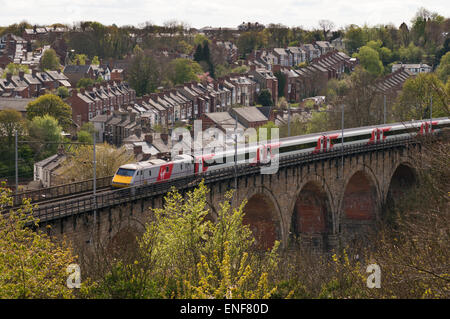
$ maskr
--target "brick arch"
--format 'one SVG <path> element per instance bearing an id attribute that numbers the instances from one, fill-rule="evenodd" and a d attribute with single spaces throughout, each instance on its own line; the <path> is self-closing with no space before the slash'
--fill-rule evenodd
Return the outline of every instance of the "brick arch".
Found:
<path id="1" fill-rule="evenodd" d="M 276 240 L 280 240 L 284 243 L 285 236 L 284 235 L 282 214 L 281 213 L 280 207 L 275 197 L 270 190 L 265 187 L 261 186 L 249 190 L 245 196 L 247 203 L 244 208 L 244 214 L 243 223 L 249 225 L 255 237 L 257 246 L 260 248 L 265 250 L 271 248 Z"/>
<path id="2" fill-rule="evenodd" d="M 340 196 L 339 206 L 339 230 L 344 239 L 351 239 L 367 234 L 376 227 L 376 221 L 378 220 L 381 206 L 380 186 L 377 177 L 371 168 L 365 165 L 360 165 L 349 172 L 345 178 Z"/>
<path id="3" fill-rule="evenodd" d="M 417 185 L 419 177 L 416 168 L 409 162 L 399 162 L 395 167 L 395 168 L 390 175 L 390 177 L 386 184 L 385 194 L 384 199 L 384 215 L 387 214 L 395 208 L 396 202 L 406 195 L 406 193 L 416 185 Z"/>
<path id="4" fill-rule="evenodd" d="M 118 230 L 108 241 L 106 246 L 106 250 L 107 254 L 113 257 L 132 257 L 134 252 L 137 248 L 137 243 L 136 239 L 142 232 L 136 227 L 128 225 Z"/>
<path id="5" fill-rule="evenodd" d="M 400 158 L 400 160 L 396 161 L 394 165 L 391 166 L 392 169 L 390 171 L 387 176 L 387 178 L 385 182 L 383 196 L 383 200 L 386 201 L 388 197 L 388 193 L 391 186 L 392 181 L 400 166 L 405 167 L 410 170 L 413 175 L 415 182 L 418 182 L 419 178 L 417 170 L 415 166 L 412 162 L 412 158 L 406 157 L 408 158 Z"/>
<path id="6" fill-rule="evenodd" d="M 290 229 L 291 239 L 299 239 L 304 243 L 313 248 L 326 250 L 328 245 L 328 235 L 335 233 L 335 216 L 332 209 L 332 194 L 327 184 L 323 178 L 317 175 L 313 175 L 308 178 L 301 179 L 301 182 L 293 197 L 290 212 L 291 220 Z"/>

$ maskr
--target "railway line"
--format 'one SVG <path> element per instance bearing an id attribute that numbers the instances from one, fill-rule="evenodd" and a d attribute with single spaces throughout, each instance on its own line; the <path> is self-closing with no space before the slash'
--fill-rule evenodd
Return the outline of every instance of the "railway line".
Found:
<path id="1" fill-rule="evenodd" d="M 176 187 L 181 193 L 196 186 L 203 178 L 206 184 L 210 184 L 221 181 L 228 180 L 231 186 L 235 176 L 247 178 L 247 177 L 260 174 L 261 165 L 240 164 L 236 168 L 236 175 L 234 167 L 226 168 L 193 176 L 182 177 L 175 179 L 158 183 L 141 186 L 136 186 L 113 190 L 105 190 L 97 193 L 94 199 L 92 193 L 74 198 L 56 200 L 52 202 L 45 202 L 38 204 L 37 208 L 33 210 L 35 216 L 42 222 L 48 221 L 108 207 L 123 204 L 129 202 L 161 195 L 167 193 L 172 187 Z M 278 164 L 280 169 L 293 166 L 301 166 L 308 170 L 312 163 L 316 164 L 322 161 L 322 166 L 324 165 L 324 161 L 328 161 L 329 165 L 339 166 L 342 158 L 363 153 L 369 157 L 376 156 L 376 152 L 388 149 L 401 148 L 409 147 L 409 145 L 420 144 L 419 140 L 412 138 L 400 138 L 393 140 L 387 141 L 383 143 L 370 145 L 362 144 L 349 146 L 342 149 L 334 149 L 314 154 L 304 154 L 280 157 Z M 266 178 L 274 178 L 269 174 Z"/>

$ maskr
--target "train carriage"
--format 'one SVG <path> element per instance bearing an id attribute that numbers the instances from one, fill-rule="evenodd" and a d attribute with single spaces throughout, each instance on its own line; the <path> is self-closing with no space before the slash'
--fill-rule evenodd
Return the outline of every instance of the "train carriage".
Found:
<path id="1" fill-rule="evenodd" d="M 157 159 L 131 164 L 122 165 L 118 170 L 112 180 L 112 187 L 120 187 L 137 186 L 157 183 L 181 177 L 197 175 L 207 172 L 234 166 L 237 160 L 237 165 L 247 163 L 251 165 L 268 164 L 277 156 L 282 157 L 304 153 L 311 153 L 315 154 L 337 148 L 355 144 L 370 145 L 376 143 L 382 143 L 386 140 L 438 133 L 443 129 L 450 127 L 450 119 L 446 117 L 429 120 L 424 120 L 345 129 L 343 140 L 341 130 L 290 137 L 259 144 L 253 144 L 237 147 L 237 153 L 234 148 L 213 154 L 205 154 L 200 156 L 178 155 L 171 161 Z"/>

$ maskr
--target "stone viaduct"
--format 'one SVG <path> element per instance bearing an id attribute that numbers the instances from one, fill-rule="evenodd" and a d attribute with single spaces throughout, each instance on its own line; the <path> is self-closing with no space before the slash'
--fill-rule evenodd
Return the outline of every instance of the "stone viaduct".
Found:
<path id="1" fill-rule="evenodd" d="M 364 235 L 376 229 L 377 223 L 383 219 L 383 207 L 395 198 L 401 195 L 405 188 L 413 186 L 417 179 L 417 174 L 411 157 L 413 153 L 420 152 L 420 144 L 411 143 L 404 145 L 326 158 L 280 167 L 276 174 L 254 174 L 238 176 L 237 191 L 233 204 L 235 207 L 244 200 L 248 201 L 244 209 L 246 214 L 244 220 L 251 228 L 259 245 L 264 248 L 270 248 L 276 240 L 280 240 L 283 247 L 291 247 L 294 238 L 300 238 L 300 242 L 318 249 L 325 251 Z M 45 221 L 42 225 L 51 224 L 49 234 L 57 236 L 64 235 L 78 243 L 89 245 L 93 229 L 101 241 L 113 243 L 119 239 L 133 238 L 144 229 L 145 221 L 152 215 L 149 208 L 162 207 L 164 202 L 164 193 L 127 201 L 116 205 L 110 205 L 97 209 L 94 228 L 94 214 L 91 210 Z M 224 200 L 225 191 L 234 187 L 234 178 L 206 184 L 210 189 L 208 201 L 212 220 L 216 218 L 220 202 Z"/>

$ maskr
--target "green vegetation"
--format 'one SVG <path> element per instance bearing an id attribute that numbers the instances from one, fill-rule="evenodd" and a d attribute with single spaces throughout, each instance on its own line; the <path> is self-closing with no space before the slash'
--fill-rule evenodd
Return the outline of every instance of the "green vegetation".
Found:
<path id="1" fill-rule="evenodd" d="M 269 106 L 273 105 L 273 102 L 271 93 L 268 89 L 264 89 L 262 90 L 261 90 L 258 96 L 258 103 L 262 105 L 263 106 Z"/>
<path id="2" fill-rule="evenodd" d="M 77 260 L 72 249 L 66 242 L 56 243 L 41 230 L 35 231 L 25 225 L 29 224 L 37 226 L 38 220 L 32 216 L 32 206 L 25 200 L 22 206 L 19 210 L 10 210 L 8 214 L 0 214 L 0 273 L 0 298 L 13 299 L 17 298 L 24 299 L 37 298 L 41 299 L 54 298 L 74 298 L 73 289 L 69 289 L 66 285 L 67 275 L 66 268 Z M 11 191 L 1 184 L 0 189 L 0 209 L 4 210 L 11 201 Z"/>
<path id="3" fill-rule="evenodd" d="M 46 94 L 39 97 L 28 104 L 27 109 L 27 118 L 30 120 L 37 116 L 51 115 L 56 119 L 61 127 L 65 130 L 69 129 L 72 123 L 72 111 L 71 107 L 64 102 L 60 97 L 52 94 Z"/>
<path id="4" fill-rule="evenodd" d="M 6 74 L 9 73 L 10 73 L 13 75 L 19 75 L 19 72 L 22 71 L 26 73 L 27 74 L 31 73 L 27 65 L 19 64 L 9 63 L 6 67 L 5 71 L 3 73 L 2 78 L 6 78 Z"/>
<path id="5" fill-rule="evenodd" d="M 60 66 L 59 62 L 59 58 L 56 53 L 53 49 L 46 49 L 41 59 L 40 64 L 40 69 L 43 70 L 57 70 Z"/>

